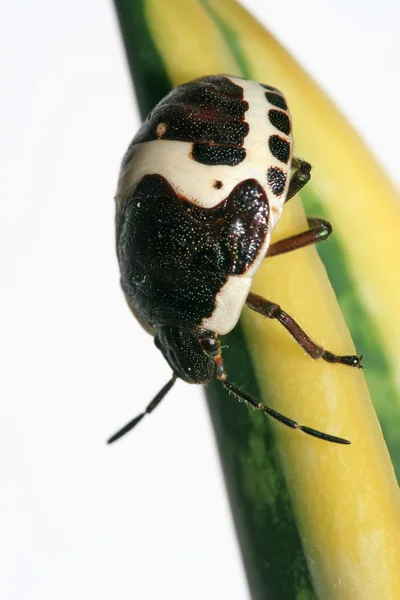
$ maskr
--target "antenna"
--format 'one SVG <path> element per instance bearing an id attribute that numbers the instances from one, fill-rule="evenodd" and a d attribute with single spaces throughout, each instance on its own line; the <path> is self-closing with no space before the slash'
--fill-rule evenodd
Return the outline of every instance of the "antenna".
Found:
<path id="1" fill-rule="evenodd" d="M 159 404 L 166 395 L 171 389 L 175 383 L 177 377 L 174 373 L 172 377 L 167 383 L 158 393 L 145 409 L 145 411 L 134 418 L 107 440 L 107 444 L 111 444 L 123 436 L 134 428 L 143 418 L 147 414 L 151 413 Z"/>
<path id="2" fill-rule="evenodd" d="M 345 439 L 328 434 L 311 428 L 306 426 L 300 425 L 295 421 L 285 416 L 260 402 L 254 398 L 252 396 L 229 381 L 225 380 L 221 380 L 224 386 L 238 398 L 249 404 L 254 408 L 262 411 L 266 414 L 285 425 L 294 429 L 298 429 L 311 436 L 330 442 L 347 445 L 351 443 L 351 442 Z"/>

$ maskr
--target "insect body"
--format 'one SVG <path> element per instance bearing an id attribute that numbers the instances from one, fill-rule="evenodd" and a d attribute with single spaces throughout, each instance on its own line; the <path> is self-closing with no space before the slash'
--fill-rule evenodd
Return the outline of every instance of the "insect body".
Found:
<path id="1" fill-rule="evenodd" d="M 195 80 L 174 89 L 152 111 L 133 140 L 123 160 L 116 199 L 117 252 L 121 273 L 121 285 L 130 308 L 141 323 L 154 337 L 156 346 L 163 354 L 173 371 L 173 377 L 159 393 L 146 410 L 111 438 L 109 443 L 119 438 L 156 407 L 178 378 L 190 383 L 207 384 L 215 371 L 222 384 L 241 399 L 287 425 L 328 441 L 343 443 L 347 441 L 300 425 L 257 401 L 230 381 L 224 368 L 219 337 L 235 328 L 244 304 L 267 317 L 279 320 L 311 357 L 361 367 L 361 358 L 356 356 L 337 356 L 314 343 L 288 314 L 277 305 L 250 292 L 252 278 L 265 257 L 287 252 L 327 238 L 331 231 L 330 224 L 319 219 L 309 219 L 311 229 L 270 245 L 270 237 L 286 202 L 309 180 L 311 167 L 307 162 L 292 157 L 292 127 L 290 114 L 284 96 L 274 88 L 255 82 L 222 75 Z"/>

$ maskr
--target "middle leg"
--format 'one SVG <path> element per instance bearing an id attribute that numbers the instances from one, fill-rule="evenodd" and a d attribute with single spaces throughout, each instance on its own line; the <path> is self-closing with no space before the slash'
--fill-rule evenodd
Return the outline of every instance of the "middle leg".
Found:
<path id="1" fill-rule="evenodd" d="M 292 336 L 295 340 L 309 356 L 315 359 L 321 358 L 330 363 L 338 363 L 353 367 L 362 368 L 362 356 L 352 355 L 340 356 L 326 350 L 314 342 L 310 338 L 292 317 L 282 310 L 280 306 L 260 296 L 250 292 L 246 301 L 247 306 L 256 312 L 268 318 L 278 320 Z"/>
<path id="2" fill-rule="evenodd" d="M 270 245 L 266 257 L 274 256 L 296 250 L 318 242 L 326 240 L 332 232 L 332 228 L 329 222 L 322 219 L 314 218 L 307 218 L 310 228 L 311 229 L 283 239 Z"/>

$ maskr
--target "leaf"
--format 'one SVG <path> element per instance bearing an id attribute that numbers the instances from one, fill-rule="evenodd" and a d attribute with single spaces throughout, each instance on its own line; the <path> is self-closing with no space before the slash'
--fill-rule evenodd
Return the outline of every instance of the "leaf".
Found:
<path id="1" fill-rule="evenodd" d="M 309 359 L 277 323 L 267 321 L 244 308 L 241 323 L 225 340 L 224 356 L 231 379 L 270 406 L 308 426 L 351 439 L 353 445 L 344 447 L 310 438 L 243 407 L 215 381 L 207 387 L 207 395 L 252 598 L 393 599 L 400 597 L 400 533 L 399 494 L 393 470 L 361 371 Z M 400 416 L 394 368 L 400 322 L 397 312 L 398 298 L 390 289 L 390 275 L 398 259 L 395 251 L 384 266 L 382 251 L 370 248 L 377 233 L 377 204 L 379 199 L 379 235 L 392 245 L 400 231 L 400 217 L 394 191 L 345 120 L 284 49 L 238 4 L 230 0 L 130 0 L 115 0 L 143 118 L 170 87 L 202 75 L 222 72 L 250 77 L 283 89 L 293 115 L 297 151 L 317 166 L 303 197 L 316 212 L 312 216 L 328 215 L 335 225 L 335 237 L 321 251 L 361 347 L 367 337 L 375 341 L 369 378 L 375 395 L 386 394 L 380 411 L 396 463 L 399 459 L 398 443 L 394 435 Z M 355 350 L 325 271 L 315 248 L 311 248 L 266 260 L 253 283 L 256 292 L 282 305 L 316 341 L 337 353 L 350 354 Z M 299 198 L 289 202 L 275 234 L 280 238 L 308 227 Z M 389 399 L 396 408 L 387 408 Z"/>

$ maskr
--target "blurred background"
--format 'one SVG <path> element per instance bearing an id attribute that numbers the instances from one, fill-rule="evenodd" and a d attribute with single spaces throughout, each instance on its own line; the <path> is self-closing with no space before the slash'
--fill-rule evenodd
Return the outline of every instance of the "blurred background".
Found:
<path id="1" fill-rule="evenodd" d="M 201 388 L 179 382 L 159 409 L 128 436 L 111 448 L 104 445 L 107 437 L 143 409 L 170 376 L 170 370 L 150 338 L 133 319 L 120 292 L 114 246 L 114 194 L 121 157 L 140 123 L 112 3 L 106 0 L 55 2 L 48 0 L 3 0 L 0 11 L 0 56 L 3 91 L 0 96 L 1 201 L 0 206 L 0 394 L 0 597 L 10 599 L 56 600 L 119 598 L 194 600 L 223 597 L 242 600 L 248 596 L 212 432 Z M 337 2 L 311 0 L 278 2 L 245 0 L 241 2 L 266 25 L 326 89 L 364 138 L 380 162 L 399 186 L 400 87 L 398 73 L 400 8 L 396 0 Z"/>

